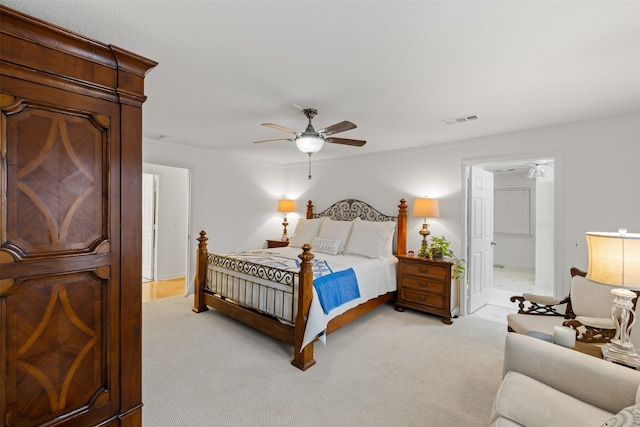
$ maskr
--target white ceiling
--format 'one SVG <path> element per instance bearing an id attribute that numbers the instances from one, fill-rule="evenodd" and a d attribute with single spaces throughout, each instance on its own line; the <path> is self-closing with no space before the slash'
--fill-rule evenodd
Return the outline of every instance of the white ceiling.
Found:
<path id="1" fill-rule="evenodd" d="M 238 1 L 2 0 L 5 5 L 105 43 L 113 44 L 159 62 L 146 78 L 147 101 L 144 106 L 144 136 L 203 147 L 280 163 L 306 161 L 306 156 L 289 143 L 252 144 L 256 140 L 288 137 L 285 133 L 259 125 L 268 121 L 302 132 L 307 120 L 296 106 L 317 108 L 316 130 L 346 119 L 358 124 L 358 128 L 335 136 L 368 140 L 363 148 L 327 144 L 314 158 L 326 158 L 398 149 L 640 112 L 640 1 Z M 477 114 L 479 120 L 446 126 L 444 120 Z"/>

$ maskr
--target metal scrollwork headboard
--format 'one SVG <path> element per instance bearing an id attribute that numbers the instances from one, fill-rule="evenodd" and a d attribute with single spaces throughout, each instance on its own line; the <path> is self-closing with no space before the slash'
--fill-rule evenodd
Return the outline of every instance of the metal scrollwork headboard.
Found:
<path id="1" fill-rule="evenodd" d="M 376 222 L 393 221 L 397 221 L 397 217 L 383 214 L 368 204 L 362 201 L 353 199 L 346 199 L 337 202 L 320 213 L 313 213 L 312 217 L 315 218 L 327 217 L 333 220 L 340 221 L 350 221 L 359 218 L 363 220 Z"/>
<path id="2" fill-rule="evenodd" d="M 335 203 L 323 211 L 318 213 L 313 213 L 313 204 L 311 200 L 308 201 L 307 206 L 306 219 L 312 219 L 325 217 L 338 221 L 350 221 L 358 218 L 366 221 L 379 222 L 394 221 L 396 224 L 396 231 L 393 238 L 393 246 L 396 250 L 395 253 L 406 253 L 407 205 L 405 199 L 401 199 L 397 216 L 386 215 L 380 212 L 368 204 L 359 200 L 351 199 L 345 199 Z"/>

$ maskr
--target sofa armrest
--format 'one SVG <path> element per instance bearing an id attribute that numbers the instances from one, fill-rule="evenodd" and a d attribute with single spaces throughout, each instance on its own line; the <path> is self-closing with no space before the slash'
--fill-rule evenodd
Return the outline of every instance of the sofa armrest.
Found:
<path id="1" fill-rule="evenodd" d="M 636 394 L 640 385 L 640 371 L 622 366 L 566 348 L 524 335 L 509 332 L 506 337 L 503 375 L 510 371 L 516 371 L 571 396 L 612 413 L 616 413 L 626 407 L 636 404 Z"/>

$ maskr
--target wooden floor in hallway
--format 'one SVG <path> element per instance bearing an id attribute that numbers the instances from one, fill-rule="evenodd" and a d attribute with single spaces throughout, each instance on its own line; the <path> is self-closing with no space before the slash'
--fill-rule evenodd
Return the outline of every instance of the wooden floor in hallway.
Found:
<path id="1" fill-rule="evenodd" d="M 142 283 L 142 302 L 145 302 L 180 295 L 184 295 L 185 289 L 185 281 L 184 277 L 179 278 L 159 281 L 147 281 Z"/>

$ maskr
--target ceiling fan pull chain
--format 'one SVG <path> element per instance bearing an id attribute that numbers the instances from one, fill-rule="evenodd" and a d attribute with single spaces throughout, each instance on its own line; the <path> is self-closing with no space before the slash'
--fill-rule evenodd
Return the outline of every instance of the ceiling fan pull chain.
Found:
<path id="1" fill-rule="evenodd" d="M 312 177 L 311 172 L 311 154 L 313 153 L 308 153 L 308 178 L 310 181 Z"/>

